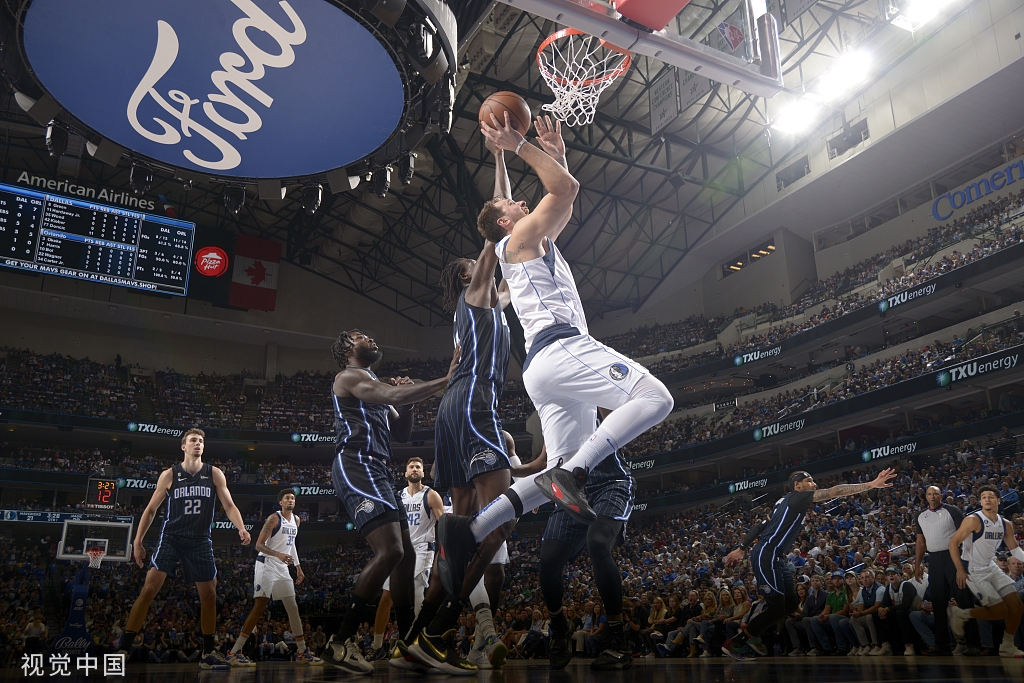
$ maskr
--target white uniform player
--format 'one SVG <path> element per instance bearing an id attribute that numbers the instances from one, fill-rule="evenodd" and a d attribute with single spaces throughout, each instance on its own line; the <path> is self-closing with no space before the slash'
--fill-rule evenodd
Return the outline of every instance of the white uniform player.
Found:
<path id="1" fill-rule="evenodd" d="M 263 597 L 279 600 L 286 596 L 295 596 L 294 581 L 289 572 L 289 565 L 276 556 L 260 552 L 255 562 L 254 598 Z M 294 514 L 287 520 L 280 512 L 276 512 L 279 521 L 270 538 L 264 545 L 274 552 L 291 556 L 295 567 L 299 566 L 298 552 L 295 544 L 298 528 Z"/>
<path id="2" fill-rule="evenodd" d="M 401 491 L 401 501 L 405 507 L 409 526 L 410 538 L 416 553 L 416 563 L 414 571 L 414 580 L 417 593 L 417 609 L 422 600 L 422 595 L 428 585 L 430 572 L 433 563 L 435 532 L 437 517 L 427 502 L 428 494 L 434 490 L 424 486 L 415 493 L 410 493 L 408 486 Z M 390 590 L 390 577 L 385 582 L 383 589 Z"/>
<path id="3" fill-rule="evenodd" d="M 1015 647 L 1014 640 L 1024 614 L 1024 604 L 1015 589 L 1013 580 L 995 562 L 997 552 L 1003 544 L 1018 561 L 1024 562 L 1024 551 L 1017 545 L 1012 525 L 999 514 L 1000 494 L 996 487 L 984 484 L 978 493 L 981 509 L 966 516 L 949 543 L 950 556 L 957 571 L 957 583 L 960 588 L 969 588 L 980 607 L 969 609 L 956 605 L 949 607 L 950 627 L 959 643 L 964 642 L 966 621 L 972 618 L 980 620 L 1005 620 L 1004 636 L 998 652 L 1001 657 L 1024 658 L 1024 652 Z"/>

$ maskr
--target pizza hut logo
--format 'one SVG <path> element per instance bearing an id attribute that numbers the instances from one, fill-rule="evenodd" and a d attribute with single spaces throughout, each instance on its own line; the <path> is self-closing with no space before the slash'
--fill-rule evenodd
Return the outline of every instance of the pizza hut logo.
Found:
<path id="1" fill-rule="evenodd" d="M 195 267 L 200 274 L 209 277 L 218 277 L 227 272 L 229 264 L 229 259 L 227 253 L 221 248 L 214 246 L 209 246 L 198 249 L 195 258 Z"/>

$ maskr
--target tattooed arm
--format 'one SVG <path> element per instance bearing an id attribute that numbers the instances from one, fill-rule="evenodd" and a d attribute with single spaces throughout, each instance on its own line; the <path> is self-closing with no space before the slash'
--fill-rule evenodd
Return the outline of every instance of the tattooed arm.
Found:
<path id="1" fill-rule="evenodd" d="M 813 499 L 815 502 L 826 501 L 834 498 L 845 497 L 855 495 L 871 489 L 886 488 L 893 486 L 889 481 L 896 476 L 896 472 L 892 468 L 888 468 L 879 473 L 877 477 L 870 482 L 859 484 L 842 484 L 826 489 L 814 491 Z"/>

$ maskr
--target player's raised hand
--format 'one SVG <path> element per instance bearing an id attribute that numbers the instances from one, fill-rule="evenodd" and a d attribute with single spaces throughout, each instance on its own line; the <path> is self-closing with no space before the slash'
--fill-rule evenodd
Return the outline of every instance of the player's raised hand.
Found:
<path id="1" fill-rule="evenodd" d="M 251 541 L 251 537 L 249 532 L 243 527 L 239 531 L 239 535 L 241 542 L 242 546 L 248 546 Z"/>
<path id="2" fill-rule="evenodd" d="M 140 540 L 135 540 L 133 543 L 133 555 L 135 562 L 140 568 L 144 568 L 144 562 L 146 555 L 145 549 Z"/>
<path id="3" fill-rule="evenodd" d="M 564 159 L 566 152 L 564 143 L 561 132 L 561 122 L 556 119 L 553 124 L 551 118 L 546 115 L 544 116 L 538 116 L 535 120 L 535 130 L 537 131 L 538 141 L 542 149 L 550 156 L 559 161 Z"/>
<path id="4" fill-rule="evenodd" d="M 409 377 L 399 377 L 395 378 L 389 378 L 393 386 L 408 385 L 415 384 Z"/>
<path id="5" fill-rule="evenodd" d="M 897 476 L 895 470 L 892 468 L 887 468 L 878 474 L 878 475 L 871 483 L 871 488 L 885 488 L 892 487 L 893 485 L 890 480 Z"/>
<path id="6" fill-rule="evenodd" d="M 506 110 L 504 113 L 504 122 L 498 121 L 500 120 L 491 113 L 491 125 L 484 121 L 480 122 L 482 132 L 486 140 L 490 141 L 496 148 L 511 151 L 515 151 L 524 138 L 511 124 L 509 114 Z"/>
<path id="7" fill-rule="evenodd" d="M 731 567 L 736 565 L 744 558 L 746 554 L 744 550 L 740 548 L 736 548 L 725 557 L 724 560 L 725 565 Z"/>

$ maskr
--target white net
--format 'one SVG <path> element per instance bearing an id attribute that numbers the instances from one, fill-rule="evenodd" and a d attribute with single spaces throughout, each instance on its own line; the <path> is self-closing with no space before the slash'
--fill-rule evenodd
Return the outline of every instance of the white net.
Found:
<path id="1" fill-rule="evenodd" d="M 537 56 L 540 73 L 554 93 L 556 99 L 553 103 L 541 105 L 543 109 L 552 113 L 556 118 L 570 126 L 592 124 L 601 94 L 615 79 L 629 68 L 631 57 L 629 53 L 613 46 L 592 35 L 583 33 L 575 29 L 564 29 L 549 37 L 539 48 Z"/>
<path id="2" fill-rule="evenodd" d="M 87 553 L 89 560 L 89 567 L 95 569 L 101 567 L 102 561 L 106 554 L 104 551 L 98 550 L 89 550 Z"/>

